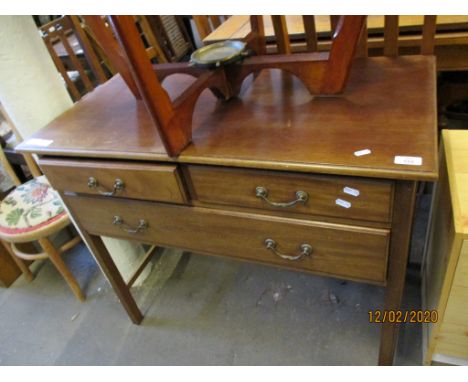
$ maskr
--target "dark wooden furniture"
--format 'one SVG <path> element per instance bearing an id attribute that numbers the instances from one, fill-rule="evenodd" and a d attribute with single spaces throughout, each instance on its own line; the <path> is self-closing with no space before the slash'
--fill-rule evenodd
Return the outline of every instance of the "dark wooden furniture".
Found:
<path id="1" fill-rule="evenodd" d="M 148 58 L 134 21 L 131 16 L 109 16 L 120 46 L 116 46 L 99 17 L 87 16 L 88 24 L 95 30 L 96 36 L 102 33 L 102 41 L 108 41 L 107 48 L 120 67 L 119 71 L 136 98 L 143 100 L 155 126 L 158 130 L 167 153 L 171 156 L 176 156 L 191 142 L 193 113 L 199 97 L 205 89 L 210 89 L 219 99 L 228 100 L 238 95 L 246 77 L 252 74 L 257 75 L 263 69 L 280 69 L 293 74 L 301 80 L 311 94 L 324 95 L 334 95 L 343 91 L 346 83 L 359 38 L 362 32 L 366 16 L 339 16 L 330 53 L 312 53 L 293 56 L 289 54 L 277 55 L 273 57 L 264 55 L 266 45 L 262 16 L 251 16 L 252 32 L 249 37 L 249 43 L 258 56 L 244 58 L 242 61 L 208 70 L 187 64 L 152 65 Z M 172 99 L 160 83 L 167 77 L 176 73 L 192 75 L 196 80 L 181 92 L 179 96 Z"/>
<path id="2" fill-rule="evenodd" d="M 385 18 L 396 16 L 369 15 L 367 22 L 368 35 L 367 44 L 367 49 L 362 45 L 363 53 L 368 50 L 368 56 L 377 56 L 388 55 L 389 51 L 384 52 L 386 44 L 385 31 L 389 29 L 392 35 L 398 35 L 398 55 L 408 55 L 419 54 L 424 33 L 423 32 L 425 22 L 424 16 L 404 15 L 398 17 L 398 28 L 396 28 L 394 21 L 387 24 Z M 461 15 L 454 16 L 448 15 L 439 15 L 436 20 L 435 37 L 433 41 L 434 53 L 437 58 L 437 70 L 442 71 L 459 71 L 468 69 L 468 17 Z M 228 39 L 245 39 L 250 32 L 249 18 L 245 15 L 240 16 L 236 15 L 231 17 L 228 22 L 223 23 L 204 39 L 204 43 L 207 44 Z M 303 16 L 289 14 L 286 18 L 286 25 L 289 36 L 291 52 L 302 52 L 308 50 L 308 32 L 305 27 L 312 24 L 304 24 Z M 314 16 L 317 47 L 317 51 L 325 51 L 330 49 L 330 36 L 334 26 L 329 16 L 322 15 Z M 278 51 L 276 41 L 274 25 L 270 16 L 264 16 L 265 32 L 267 43 L 267 53 L 274 53 Z M 428 22 L 428 31 L 431 29 Z M 426 16 L 430 18 L 435 16 Z"/>
<path id="3" fill-rule="evenodd" d="M 202 254 L 223 256 L 367 283 L 386 288 L 383 309 L 399 309 L 403 292 L 417 181 L 434 181 L 437 177 L 435 87 L 435 63 L 432 56 L 358 59 L 353 65 L 346 91 L 340 97 L 314 98 L 297 78 L 279 70 L 264 71 L 242 89 L 241 98 L 220 102 L 208 91 L 199 98 L 194 114 L 192 143 L 177 157 L 169 157 L 144 103 L 135 100 L 120 76 L 116 76 L 32 137 L 52 141 L 45 147 L 30 140 L 22 143 L 19 150 L 40 154 L 41 168 L 62 196 L 95 256 L 133 322 L 140 323 L 143 318 L 127 286 L 102 242 L 100 234 L 182 249 Z M 397 338 L 398 325 L 382 324 L 379 364 L 392 365 Z M 166 77 L 163 85 L 172 98 L 194 81 L 184 74 Z M 395 156 L 421 157 L 420 165 L 395 164 Z M 357 156 L 362 149 L 370 149 L 370 155 Z M 154 184 L 154 192 L 149 193 L 145 185 Z"/>
<path id="4" fill-rule="evenodd" d="M 100 61 L 81 25 L 81 22 L 78 16 L 64 16 L 40 27 L 42 37 L 56 67 L 62 76 L 72 97 L 75 101 L 79 100 L 85 92 L 89 92 L 93 90 L 96 85 L 106 82 L 107 78 Z M 70 78 L 69 71 L 75 71 L 79 74 L 76 79 Z M 80 56 L 85 57 L 84 61 Z"/>
<path id="5" fill-rule="evenodd" d="M 193 15 L 192 18 L 194 22 L 196 29 L 201 40 L 205 39 L 208 35 L 221 25 L 222 23 L 228 19 L 228 16 L 210 15 Z"/>

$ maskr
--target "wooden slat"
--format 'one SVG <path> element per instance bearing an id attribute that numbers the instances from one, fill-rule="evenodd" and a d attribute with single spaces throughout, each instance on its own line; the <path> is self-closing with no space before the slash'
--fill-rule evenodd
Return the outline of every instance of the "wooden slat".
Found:
<path id="1" fill-rule="evenodd" d="M 254 50 L 256 51 L 257 55 L 261 55 L 266 54 L 266 49 L 265 32 L 264 25 L 263 16 L 259 15 L 254 15 L 250 17 L 251 28 L 252 32 L 252 37 L 254 40 L 253 45 L 254 43 Z"/>
<path id="2" fill-rule="evenodd" d="M 195 15 L 193 15 L 193 20 L 197 29 L 200 39 L 202 40 L 211 33 L 211 29 L 207 16 Z"/>
<path id="3" fill-rule="evenodd" d="M 398 27 L 399 16 L 390 15 L 385 17 L 384 26 L 384 56 L 398 56 L 398 47 L 399 25 Z"/>
<path id="4" fill-rule="evenodd" d="M 222 23 L 220 17 L 217 15 L 210 15 L 209 18 L 212 24 L 213 28 L 218 28 L 221 24 Z"/>
<path id="5" fill-rule="evenodd" d="M 187 134 L 192 133 L 185 130 L 186 126 L 183 127 L 177 123 L 177 117 L 181 118 L 181 115 L 175 116 L 174 107 L 168 94 L 159 81 L 151 63 L 148 59 L 141 39 L 132 17 L 128 16 L 109 16 L 117 37 L 126 55 L 126 60 L 131 66 L 135 81 L 142 96 L 148 111 L 152 119 L 154 124 L 160 132 L 161 138 L 167 152 L 172 156 L 188 143 Z"/>
<path id="6" fill-rule="evenodd" d="M 359 57 L 367 57 L 368 55 L 368 36 L 367 23 L 367 19 L 363 26 L 356 50 L 356 56 Z"/>
<path id="7" fill-rule="evenodd" d="M 153 32 L 146 16 L 138 16 L 137 21 L 139 24 L 152 50 L 149 51 L 158 59 L 158 63 L 167 63 L 168 59 L 161 48 L 159 42 Z"/>
<path id="8" fill-rule="evenodd" d="M 85 32 L 82 27 L 81 23 L 78 16 L 67 16 L 69 18 L 76 36 L 84 53 L 92 71 L 97 81 L 101 84 L 107 81 L 107 77 L 104 72 L 99 59 L 96 53 L 92 47 L 90 42 Z"/>
<path id="9" fill-rule="evenodd" d="M 272 22 L 275 33 L 277 46 L 278 48 L 277 50 L 279 54 L 291 54 L 291 49 L 286 21 L 285 15 L 271 15 Z"/>
<path id="10" fill-rule="evenodd" d="M 59 29 L 57 33 L 74 67 L 74 69 L 78 71 L 80 78 L 88 92 L 93 90 L 93 86 L 81 63 L 70 45 L 67 37 L 65 34 L 63 29 Z"/>
<path id="11" fill-rule="evenodd" d="M 315 23 L 315 19 L 313 15 L 304 15 L 303 18 L 307 51 L 312 52 L 318 51 L 317 50 L 317 37 Z"/>
<path id="12" fill-rule="evenodd" d="M 93 33 L 96 39 L 102 47 L 105 53 L 109 58 L 114 66 L 120 74 L 136 99 L 141 99 L 139 91 L 133 78 L 128 65 L 124 57 L 124 54 L 113 36 L 111 31 L 105 24 L 104 20 L 102 20 L 100 16 L 83 16 L 86 23 Z"/>
<path id="13" fill-rule="evenodd" d="M 56 67 L 62 76 L 74 100 L 76 101 L 81 99 L 81 96 L 76 86 L 69 76 L 62 62 L 55 51 L 49 38 L 46 35 L 43 40 Z"/>
<path id="14" fill-rule="evenodd" d="M 178 61 L 188 52 L 190 43 L 189 45 L 186 40 L 185 42 L 184 35 L 180 28 L 180 24 L 176 21 L 176 16 L 172 15 L 163 15 L 159 16 L 156 16 L 160 21 L 162 27 L 162 31 L 166 37 L 166 42 L 170 49 L 172 53 L 172 61 Z"/>
<path id="15" fill-rule="evenodd" d="M 436 26 L 436 22 L 437 16 L 433 15 L 424 16 L 423 32 L 422 37 L 421 50 L 421 54 L 426 55 L 432 55 L 434 51 L 435 39 Z"/>
<path id="16" fill-rule="evenodd" d="M 332 36 L 336 30 L 340 17 L 339 15 L 330 15 L 330 22 Z"/>

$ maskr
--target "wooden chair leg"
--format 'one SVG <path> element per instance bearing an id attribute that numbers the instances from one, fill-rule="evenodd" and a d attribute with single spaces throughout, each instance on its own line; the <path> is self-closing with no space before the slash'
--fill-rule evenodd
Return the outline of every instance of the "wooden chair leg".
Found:
<path id="1" fill-rule="evenodd" d="M 24 275 L 28 280 L 28 281 L 32 281 L 34 278 L 34 276 L 27 265 L 24 262 L 24 261 L 16 256 L 13 251 L 10 244 L 1 240 L 2 245 L 3 245 L 10 255 L 16 264 L 20 269 Z"/>
<path id="2" fill-rule="evenodd" d="M 78 283 L 62 259 L 59 252 L 53 245 L 50 240 L 46 238 L 43 238 L 38 240 L 45 253 L 47 253 L 50 259 L 57 269 L 59 271 L 70 287 L 75 295 L 80 301 L 84 301 L 85 299 L 84 295 L 81 290 Z"/>

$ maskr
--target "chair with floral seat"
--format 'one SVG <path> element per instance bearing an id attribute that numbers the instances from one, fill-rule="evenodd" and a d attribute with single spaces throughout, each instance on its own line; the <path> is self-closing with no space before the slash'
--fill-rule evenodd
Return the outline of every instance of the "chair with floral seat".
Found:
<path id="1" fill-rule="evenodd" d="M 77 298 L 83 302 L 84 296 L 78 283 L 62 259 L 61 254 L 77 245 L 81 240 L 80 236 L 76 236 L 59 248 L 56 248 L 49 237 L 67 227 L 71 222 L 58 194 L 49 184 L 46 177 L 42 175 L 22 184 L 17 179 L 12 179 L 16 186 L 0 203 L 0 240 L 28 280 L 33 280 L 33 275 L 28 266 L 23 260 L 31 261 L 49 258 L 66 281 Z M 24 252 L 20 246 L 21 243 L 28 243 L 37 241 L 42 249 L 42 252 L 33 254 Z"/>

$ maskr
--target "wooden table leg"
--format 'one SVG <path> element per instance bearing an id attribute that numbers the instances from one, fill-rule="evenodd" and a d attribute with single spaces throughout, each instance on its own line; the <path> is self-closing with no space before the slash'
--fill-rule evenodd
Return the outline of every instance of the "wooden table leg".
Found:
<path id="1" fill-rule="evenodd" d="M 404 287 L 408 256 L 411 237 L 417 183 L 410 181 L 397 181 L 395 186 L 394 209 L 388 268 L 388 274 L 384 305 L 384 310 L 396 310 L 400 309 Z M 398 324 L 383 323 L 381 330 L 381 337 L 379 357 L 379 365 L 392 365 L 394 360 L 399 326 Z"/>
<path id="2" fill-rule="evenodd" d="M 67 199 L 66 195 L 62 192 L 58 192 L 70 213 L 69 216 L 72 221 L 79 232 L 83 240 L 91 251 L 95 259 L 106 276 L 112 287 L 133 323 L 139 325 L 144 317 L 131 294 L 130 289 L 127 285 L 102 240 L 100 236 L 90 234 L 83 228 L 78 220 L 74 218 L 73 211 L 66 203 Z"/>
<path id="3" fill-rule="evenodd" d="M 115 292 L 120 300 L 121 303 L 124 307 L 133 323 L 140 324 L 143 318 L 143 316 L 131 294 L 130 289 L 126 284 L 106 247 L 105 246 L 100 236 L 91 235 L 83 230 L 81 230 L 82 235 L 84 240 L 88 245 L 92 252 L 96 260 L 105 274 Z"/>

